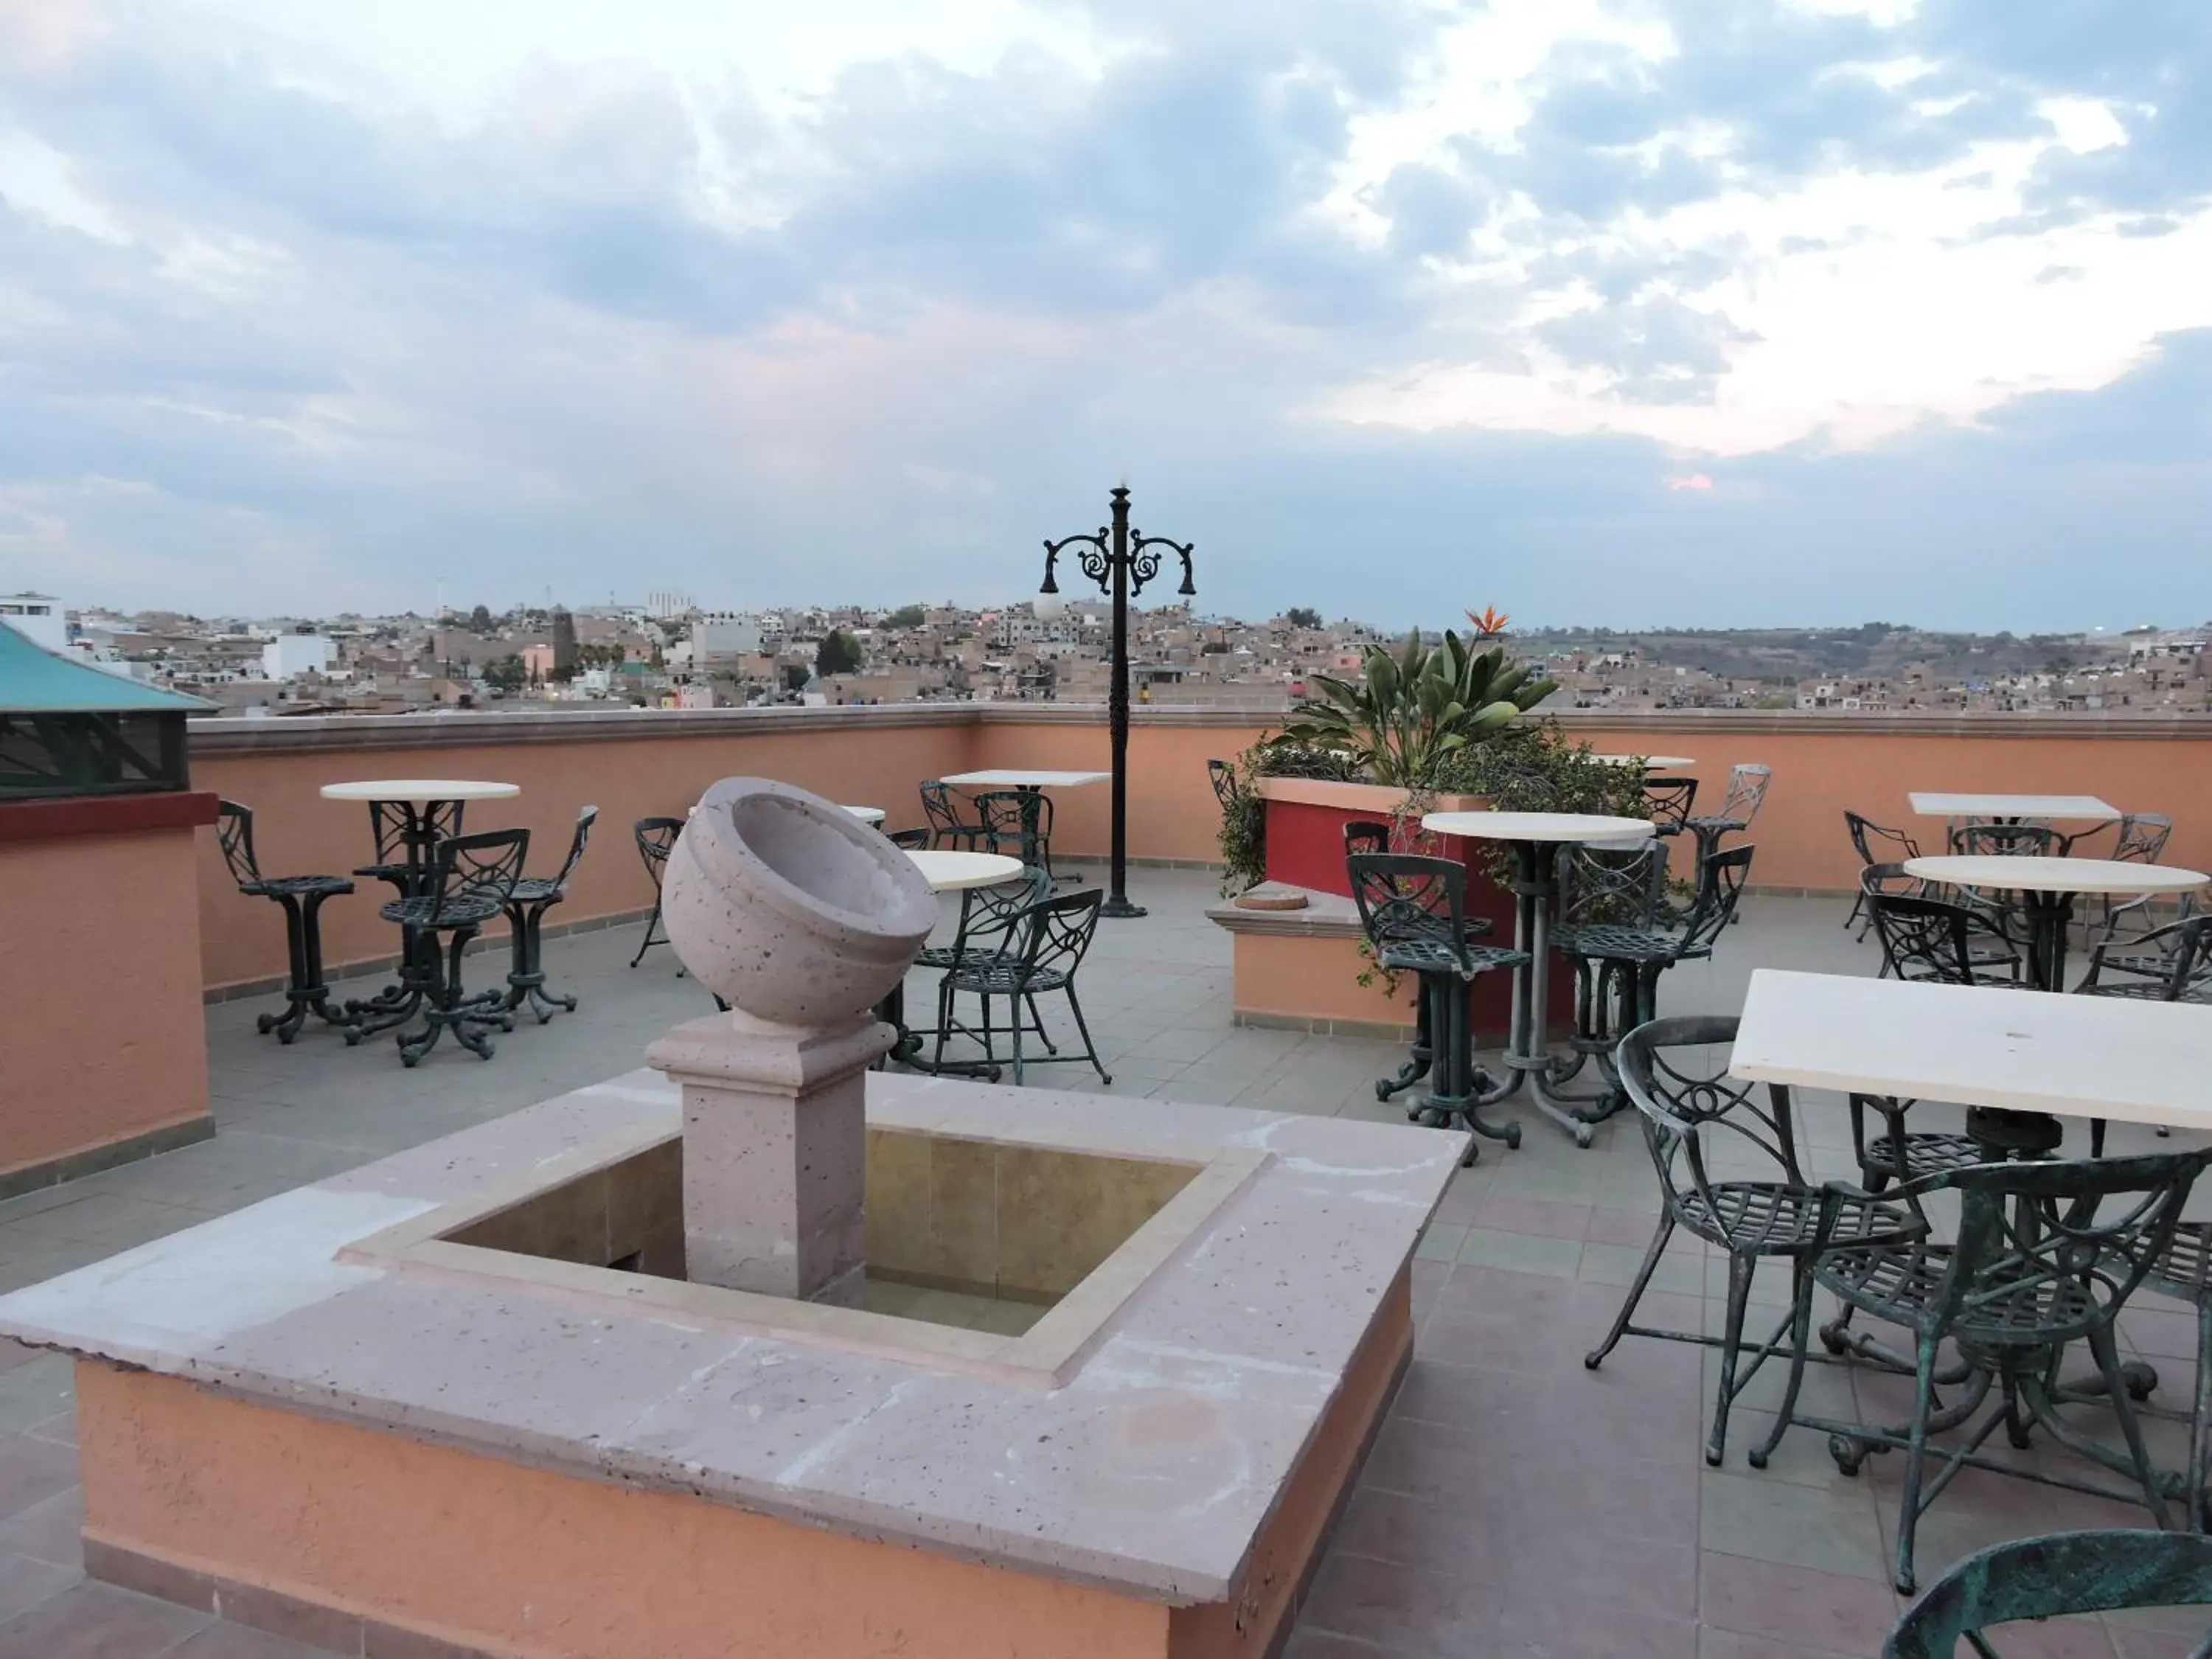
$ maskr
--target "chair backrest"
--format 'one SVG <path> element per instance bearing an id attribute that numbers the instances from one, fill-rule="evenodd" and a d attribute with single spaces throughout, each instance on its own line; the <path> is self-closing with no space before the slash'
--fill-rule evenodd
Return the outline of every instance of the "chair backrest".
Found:
<path id="1" fill-rule="evenodd" d="M 584 854 L 592 829 L 599 814 L 597 805 L 587 805 L 580 810 L 567 855 L 553 881 L 556 889 L 563 892 L 571 876 Z"/>
<path id="2" fill-rule="evenodd" d="M 2172 819 L 2167 815 L 2157 813 L 2130 813 L 2123 816 L 2119 822 L 2118 837 L 2110 856 L 2114 860 L 2155 863 L 2161 855 L 2172 830 Z"/>
<path id="3" fill-rule="evenodd" d="M 664 868 L 674 844 L 684 828 L 684 819 L 662 817 L 637 819 L 633 825 L 635 843 L 649 878 L 658 890 L 661 883 Z"/>
<path id="4" fill-rule="evenodd" d="M 1914 837 L 1903 830 L 1880 826 L 1859 813 L 1847 810 L 1843 812 L 1849 836 L 1863 865 L 1871 866 L 1887 859 L 1900 862 L 1905 859 L 1920 856 L 1920 849 Z M 1875 842 L 1884 843 L 1878 852 L 1872 845 Z"/>
<path id="5" fill-rule="evenodd" d="M 258 886 L 264 879 L 258 867 L 253 842 L 252 809 L 234 801 L 222 799 L 219 801 L 217 826 L 219 846 L 229 872 L 242 893 Z"/>
<path id="6" fill-rule="evenodd" d="M 1756 845 L 1745 843 L 1709 854 L 1698 872 L 1695 896 L 1681 922 L 1682 930 L 1676 949 L 1677 957 L 1709 951 L 1735 914 L 1753 861 Z"/>
<path id="7" fill-rule="evenodd" d="M 920 794 L 926 821 L 938 837 L 969 836 L 978 829 L 979 825 L 961 817 L 958 802 L 962 799 L 950 786 L 939 780 L 929 780 L 920 784 Z"/>
<path id="8" fill-rule="evenodd" d="M 1698 781 L 1694 777 L 1647 775 L 1644 781 L 1644 795 L 1650 807 L 1656 834 L 1664 836 L 1680 834 L 1693 810 Z"/>
<path id="9" fill-rule="evenodd" d="M 1342 830 L 1345 851 L 1347 856 L 1386 853 L 1389 850 L 1390 826 L 1388 823 L 1376 820 L 1352 819 L 1346 822 Z"/>
<path id="10" fill-rule="evenodd" d="M 1993 946 L 2008 943 L 1983 915 L 1964 906 L 1923 896 L 1870 890 L 1867 901 L 1884 957 L 1882 975 L 1917 981 L 1964 985 L 1995 982 L 2001 975 L 1976 975 L 1972 944 L 1978 939 Z"/>
<path id="11" fill-rule="evenodd" d="M 502 908 L 510 899 L 526 859 L 529 830 L 517 828 L 449 837 L 437 843 L 433 866 L 435 877 L 434 902 L 428 921 L 434 927 L 446 920 L 459 900 L 490 900 Z"/>
<path id="12" fill-rule="evenodd" d="M 2015 1539 L 1982 1550 L 1954 1565 L 1900 1616 L 1882 1650 L 1883 1659 L 1952 1659 L 1961 1640 L 1975 1641 L 1981 1654 L 2002 1656 L 1990 1632 L 2013 1622 L 2126 1609 L 2212 1605 L 2212 1539 L 2199 1534 L 2113 1528 Z M 2189 1659 L 2212 1659 L 2212 1634 L 2194 1646 Z"/>
<path id="13" fill-rule="evenodd" d="M 1232 806 L 1237 790 L 1234 769 L 1228 762 L 1217 758 L 1209 758 L 1206 763 L 1210 783 L 1218 802 L 1224 811 Z"/>
<path id="14" fill-rule="evenodd" d="M 1018 878 L 991 887 L 970 890 L 964 895 L 954 945 L 957 952 L 1000 949 L 1017 949 L 1013 938 L 1018 924 L 1030 908 L 1053 896 L 1054 884 L 1050 873 L 1040 866 L 1025 866 Z"/>
<path id="15" fill-rule="evenodd" d="M 1561 927 L 1610 924 L 1646 928 L 1655 924 L 1664 907 L 1668 848 L 1656 835 L 1641 839 L 1634 847 L 1610 848 L 1584 843 L 1565 847 L 1557 866 L 1559 886 L 1558 916 Z"/>
<path id="16" fill-rule="evenodd" d="M 1953 850 L 1959 854 L 1978 856 L 2064 856 L 2072 839 L 2048 825 L 2024 823 L 1973 823 L 1959 825 L 1949 836 Z"/>
<path id="17" fill-rule="evenodd" d="M 1383 853 L 1356 854 L 1346 859 L 1349 884 L 1369 943 L 1377 949 L 1394 942 L 1416 940 L 1443 944 L 1459 954 L 1464 965 L 1465 866 L 1455 860 L 1435 857 Z"/>
<path id="18" fill-rule="evenodd" d="M 1801 1188 L 1808 1185 L 1799 1164 L 1786 1086 L 1743 1083 L 1729 1076 L 1729 1059 L 1740 1022 L 1735 1017 L 1692 1016 L 1655 1019 L 1626 1035 L 1615 1051 L 1622 1085 L 1641 1115 L 1649 1145 L 1671 1206 L 1702 1197 L 1710 1214 L 1713 1204 L 1711 1154 L 1724 1149 L 1739 1155 L 1747 1149 L 1771 1169 L 1766 1176 Z M 1738 1178 L 1732 1162 L 1725 1178 Z"/>
<path id="19" fill-rule="evenodd" d="M 888 837 L 893 844 L 905 850 L 923 850 L 929 847 L 933 838 L 933 832 L 927 825 L 888 831 Z"/>
<path id="20" fill-rule="evenodd" d="M 988 849 L 997 854 L 1011 851 L 1028 863 L 1038 843 L 1049 843 L 1054 807 L 1051 798 L 1038 792 L 1005 790 L 981 792 L 973 798 Z"/>
<path id="21" fill-rule="evenodd" d="M 2023 1346 L 2072 1340 L 2108 1324 L 2168 1246 L 2196 1179 L 2212 1157 L 2212 1147 L 2195 1151 L 2125 1157 L 1991 1163 L 1932 1173 L 1897 1188 L 1896 1195 L 1916 1202 L 1930 1192 L 1955 1190 L 1960 1200 L 1955 1238 L 1936 1287 L 1917 1310 L 1921 1334 L 1941 1334 L 1960 1325 Z"/>
<path id="22" fill-rule="evenodd" d="M 1731 768 L 1720 818 L 1746 829 L 1754 821 L 1771 782 L 1771 769 L 1765 764 L 1739 763 Z"/>
<path id="23" fill-rule="evenodd" d="M 1091 945 L 1104 896 L 1103 890 L 1090 888 L 1034 901 L 1009 918 L 1009 932 L 1019 940 L 1022 979 L 1028 980 L 1042 971 L 1055 971 L 1072 977 Z"/>
<path id="24" fill-rule="evenodd" d="M 2166 979 L 2161 999 L 2167 1001 L 2212 1001 L 2212 914 L 2191 914 L 2138 940 L 2130 949 L 2147 957 L 2153 950 L 2164 958 Z M 2101 968 L 2103 952 L 2100 948 L 2097 959 Z"/>
<path id="25" fill-rule="evenodd" d="M 369 802 L 376 865 L 401 865 L 410 860 L 408 837 L 410 819 L 408 802 L 380 800 Z M 424 826 L 433 845 L 463 833 L 465 803 L 459 800 L 433 802 Z"/>

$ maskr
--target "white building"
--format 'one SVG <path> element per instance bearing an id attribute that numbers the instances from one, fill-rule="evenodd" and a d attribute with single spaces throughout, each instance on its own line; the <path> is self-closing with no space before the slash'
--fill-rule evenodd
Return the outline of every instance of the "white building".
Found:
<path id="1" fill-rule="evenodd" d="M 68 644 L 68 630 L 63 603 L 54 596 L 27 592 L 0 596 L 0 623 L 9 625 L 40 646 L 52 651 L 63 652 Z"/>
<path id="2" fill-rule="evenodd" d="M 690 666 L 702 672 L 715 665 L 727 665 L 744 657 L 757 654 L 763 649 L 763 631 L 759 623 L 749 616 L 731 612 L 708 612 L 699 617 L 692 624 L 690 637 Z"/>
<path id="3" fill-rule="evenodd" d="M 263 678 L 271 681 L 289 680 L 309 673 L 323 674 L 328 672 L 331 653 L 330 641 L 323 635 L 312 634 L 279 635 L 264 645 L 262 652 Z"/>

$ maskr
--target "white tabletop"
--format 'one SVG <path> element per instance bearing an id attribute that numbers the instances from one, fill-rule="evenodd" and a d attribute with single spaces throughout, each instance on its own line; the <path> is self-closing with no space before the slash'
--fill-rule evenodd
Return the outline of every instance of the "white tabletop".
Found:
<path id="1" fill-rule="evenodd" d="M 520 793 L 520 785 L 485 781 L 404 779 L 343 782 L 323 786 L 319 793 L 325 799 L 349 801 L 403 801 L 416 805 L 453 800 L 478 800 L 515 797 Z"/>
<path id="2" fill-rule="evenodd" d="M 1423 829 L 1436 834 L 1509 842 L 1633 842 L 1650 837 L 1655 827 L 1647 821 L 1616 816 L 1583 814 L 1474 811 L 1428 813 L 1421 820 Z"/>
<path id="3" fill-rule="evenodd" d="M 1660 755 L 1638 756 L 1620 754 L 1594 754 L 1588 757 L 1596 763 L 1611 765 L 1640 765 L 1648 769 L 1662 769 L 1689 767 L 1697 763 L 1692 757 Z"/>
<path id="4" fill-rule="evenodd" d="M 1948 817 L 2041 818 L 2111 822 L 2124 815 L 2098 798 L 2082 795 L 1981 793 L 1915 791 L 1908 798 L 1914 812 L 1919 816 Z"/>
<path id="5" fill-rule="evenodd" d="M 849 805 L 844 807 L 845 811 L 863 822 L 872 824 L 880 824 L 886 816 L 884 809 L 872 806 Z"/>
<path id="6" fill-rule="evenodd" d="M 907 852 L 935 892 L 941 892 L 998 885 L 1019 877 L 1024 867 L 1019 860 L 1006 855 L 966 851 L 921 849 Z"/>
<path id="7" fill-rule="evenodd" d="M 2212 882 L 2212 876 L 2191 870 L 2128 861 L 2035 856 L 1977 855 L 1929 855 L 1905 860 L 1903 869 L 1912 876 L 1948 884 L 2017 890 L 2100 894 L 2150 894 L 2189 891 Z"/>
<path id="8" fill-rule="evenodd" d="M 1105 771 L 998 769 L 945 775 L 940 781 L 965 787 L 1000 788 L 1050 788 L 1078 787 L 1110 781 L 1112 774 Z"/>
<path id="9" fill-rule="evenodd" d="M 2212 1131 L 2212 1096 L 2204 1087 L 2203 1058 L 2212 1042 L 2212 1008 L 2190 1004 L 2073 995 L 2030 994 L 2002 989 L 1758 969 L 1751 977 L 1729 1069 L 1740 1079 Z"/>

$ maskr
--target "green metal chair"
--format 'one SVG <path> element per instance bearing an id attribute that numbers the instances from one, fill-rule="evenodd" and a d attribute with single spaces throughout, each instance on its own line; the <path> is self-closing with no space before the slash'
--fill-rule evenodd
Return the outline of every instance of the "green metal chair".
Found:
<path id="1" fill-rule="evenodd" d="M 1980 1659 L 2003 1659 L 2004 1650 L 1991 1639 L 1998 1626 L 2057 1617 L 2140 1608 L 2212 1605 L 2212 1540 L 2196 1535 L 2144 1530 L 2117 1529 L 2049 1534 L 2012 1540 L 1982 1550 L 1954 1565 L 1902 1616 L 1882 1649 L 1882 1659 L 1953 1659 L 1961 1642 Z M 2187 1650 L 2187 1659 L 2212 1659 L 2212 1630 Z"/>

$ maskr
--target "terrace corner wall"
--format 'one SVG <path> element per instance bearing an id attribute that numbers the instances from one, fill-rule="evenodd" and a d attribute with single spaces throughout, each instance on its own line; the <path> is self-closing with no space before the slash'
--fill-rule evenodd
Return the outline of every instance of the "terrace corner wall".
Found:
<path id="1" fill-rule="evenodd" d="M 214 820 L 212 795 L 167 793 L 0 804 L 0 1196 L 10 1195 L 210 1135 L 195 850 L 196 826 Z"/>

